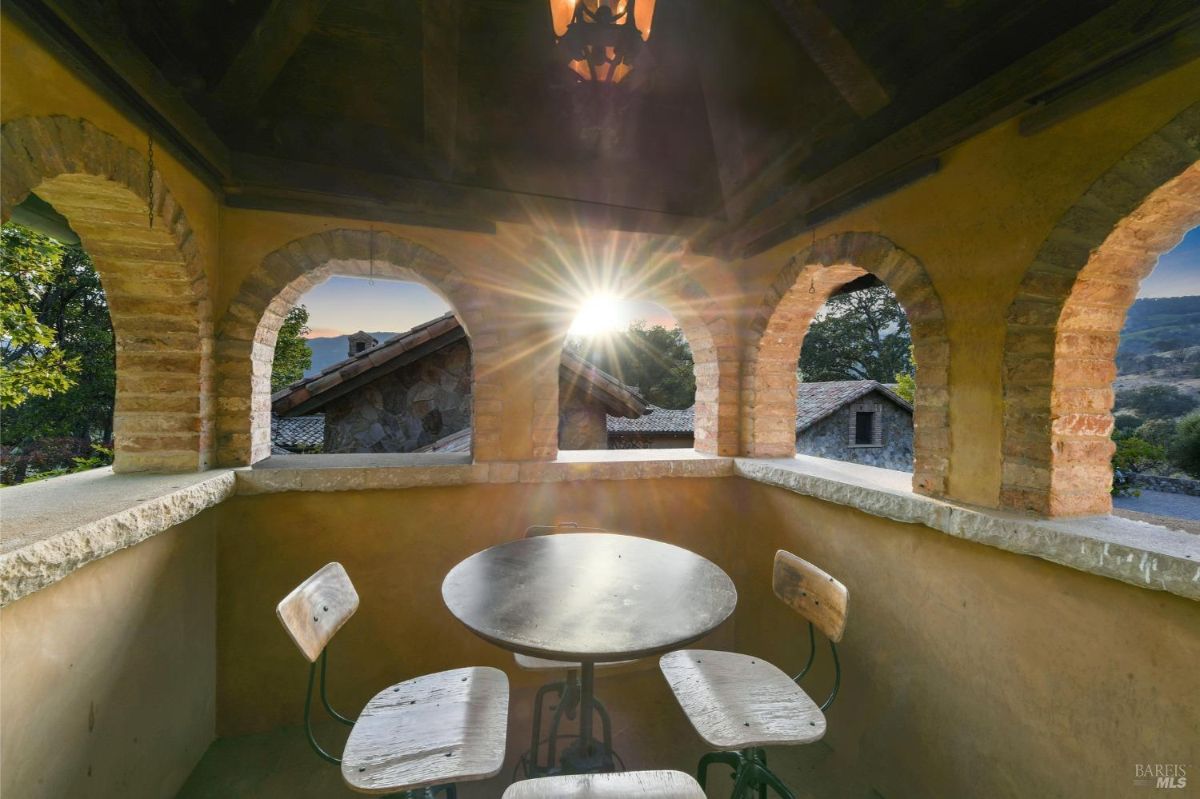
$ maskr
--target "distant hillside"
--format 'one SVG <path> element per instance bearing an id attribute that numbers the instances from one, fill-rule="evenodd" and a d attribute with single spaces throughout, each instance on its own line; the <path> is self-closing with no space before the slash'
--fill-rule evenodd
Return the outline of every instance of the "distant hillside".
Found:
<path id="1" fill-rule="evenodd" d="M 1200 296 L 1142 299 L 1136 300 L 1129 312 L 1122 332 L 1119 356 L 1134 356 L 1146 353 L 1159 353 L 1192 346 L 1200 345 Z"/>
<path id="2" fill-rule="evenodd" d="M 1123 329 L 1117 358 L 1118 376 L 1115 386 L 1118 391 L 1152 383 L 1172 384 L 1200 397 L 1200 295 L 1168 298 L 1139 299 L 1131 306 Z"/>
<path id="3" fill-rule="evenodd" d="M 348 354 L 348 339 L 346 335 L 331 337 L 320 337 L 308 339 L 307 342 L 313 354 L 311 367 L 305 372 L 304 377 L 310 377 L 320 372 L 325 368 L 346 358 Z M 397 334 L 390 332 L 373 332 L 369 334 L 381 342 Z"/>

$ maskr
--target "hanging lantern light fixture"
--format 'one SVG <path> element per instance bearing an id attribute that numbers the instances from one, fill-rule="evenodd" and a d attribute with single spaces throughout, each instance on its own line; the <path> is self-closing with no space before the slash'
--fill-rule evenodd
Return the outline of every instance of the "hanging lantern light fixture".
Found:
<path id="1" fill-rule="evenodd" d="M 615 84 L 621 82 L 632 69 L 645 41 L 649 38 L 655 0 L 549 0 L 558 47 L 568 66 L 582 82 L 598 84 Z"/>

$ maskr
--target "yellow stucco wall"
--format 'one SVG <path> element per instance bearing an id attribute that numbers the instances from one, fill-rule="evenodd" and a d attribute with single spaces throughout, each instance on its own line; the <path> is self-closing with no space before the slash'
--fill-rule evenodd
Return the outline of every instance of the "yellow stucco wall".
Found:
<path id="1" fill-rule="evenodd" d="M 1200 739 L 1200 608 L 1197 603 L 943 535 L 920 525 L 901 524 L 775 488 L 738 481 L 746 572 L 740 585 L 737 650 L 766 657 L 787 670 L 799 670 L 808 649 L 795 616 L 768 591 L 774 550 L 784 547 L 820 565 L 848 586 L 849 608 L 845 637 L 839 648 L 845 670 L 841 694 L 829 711 L 827 742 L 839 764 L 835 772 L 851 775 L 862 796 L 872 789 L 889 799 L 928 797 L 1131 797 L 1135 763 L 1195 763 Z M 828 674 L 814 678 L 814 694 L 828 688 Z"/>
<path id="2" fill-rule="evenodd" d="M 390 681 L 463 664 L 497 665 L 519 683 L 531 677 L 514 669 L 509 655 L 466 632 L 446 611 L 438 590 L 443 576 L 461 557 L 514 537 L 530 522 L 570 519 L 668 540 L 702 553 L 727 569 L 737 584 L 740 600 L 731 632 L 705 645 L 761 655 L 788 671 L 798 671 L 806 654 L 804 624 L 770 592 L 771 561 L 776 548 L 786 548 L 828 569 L 850 588 L 847 635 L 840 649 L 845 670 L 842 692 L 829 714 L 828 744 L 849 787 L 889 797 L 974 796 L 1129 796 L 1136 762 L 1193 762 L 1200 715 L 1194 699 L 1200 692 L 1200 613 L 1196 603 L 954 538 L 922 526 L 897 523 L 737 478 L 438 488 L 337 494 L 292 493 L 236 499 L 220 508 L 218 734 L 228 736 L 299 722 L 307 666 L 274 617 L 274 604 L 296 583 L 331 559 L 345 564 L 362 598 L 359 613 L 339 634 L 331 651 L 331 695 L 353 708 Z M 665 735 L 688 735 L 685 719 L 671 715 L 665 684 L 646 680 L 601 691 L 635 691 L 648 710 L 628 709 L 619 726 L 682 725 Z M 828 653 L 824 651 L 811 684 L 814 696 L 829 686 Z M 656 766 L 691 769 L 694 764 L 668 762 Z"/>
<path id="3" fill-rule="evenodd" d="M 296 493 L 238 498 L 220 507 L 218 643 L 218 735 L 237 735 L 300 722 L 307 665 L 275 617 L 274 607 L 292 588 L 327 562 L 337 560 L 345 566 L 360 595 L 360 609 L 335 640 L 330 651 L 330 693 L 348 707 L 360 707 L 379 689 L 402 678 L 465 665 L 491 665 L 508 671 L 513 680 L 529 682 L 545 675 L 523 675 L 513 668 L 512 656 L 474 636 L 447 612 L 440 593 L 441 580 L 456 563 L 479 550 L 521 536 L 529 525 L 569 521 L 663 539 L 705 555 L 734 575 L 739 569 L 736 522 L 726 511 L 728 479 L 659 480 L 503 485 L 328 494 Z M 716 646 L 733 646 L 731 623 L 712 637 Z"/>
<path id="4" fill-rule="evenodd" d="M 211 742 L 215 724 L 216 669 L 215 634 L 216 586 L 216 547 L 211 513 L 89 565 L 57 583 L 0 610 L 0 795 L 17 799 L 171 797 L 177 791 Z"/>
<path id="5" fill-rule="evenodd" d="M 1122 155 L 1200 97 L 1200 61 L 1196 61 L 1032 136 L 1020 137 L 1016 118 L 991 129 L 944 155 L 941 171 L 896 193 L 851 212 L 816 230 L 817 239 L 844 231 L 872 231 L 887 237 L 923 262 L 942 301 L 951 339 L 950 398 L 951 442 L 950 495 L 962 501 L 994 507 L 1000 487 L 1002 420 L 1001 371 L 1005 314 L 1037 250 L 1060 216 Z M 805 234 L 736 266 L 752 293 L 762 291 L 792 253 L 808 245 L 811 234 Z"/>

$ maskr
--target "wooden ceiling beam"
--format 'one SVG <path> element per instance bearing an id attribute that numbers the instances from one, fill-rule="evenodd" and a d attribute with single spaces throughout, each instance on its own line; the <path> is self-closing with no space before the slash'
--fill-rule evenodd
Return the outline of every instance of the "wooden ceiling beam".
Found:
<path id="1" fill-rule="evenodd" d="M 220 81 L 211 94 L 210 99 L 215 111 L 228 120 L 241 121 L 258 103 L 313 27 L 329 0 L 272 0 L 252 32 L 231 61 Z"/>
<path id="2" fill-rule="evenodd" d="M 461 0 L 422 0 L 422 65 L 424 142 L 426 157 L 435 175 L 447 179 L 453 174 L 457 131 L 459 38 L 461 15 Z"/>
<path id="3" fill-rule="evenodd" d="M 1087 110 L 1152 78 L 1200 58 L 1200 22 L 1192 22 L 1162 41 L 1157 40 L 1131 53 L 1049 91 L 1034 99 L 1034 107 L 1021 118 L 1020 133 L 1025 136 L 1033 135 Z"/>
<path id="4" fill-rule="evenodd" d="M 859 117 L 867 118 L 891 102 L 888 92 L 877 81 L 872 71 L 837 27 L 821 10 L 813 0 L 770 0 L 792 34 L 801 44 L 811 59 L 821 70 Z"/>
<path id="5" fill-rule="evenodd" d="M 694 235 L 709 219 L 607 204 L 357 170 L 233 153 L 234 179 L 224 189 L 230 206 L 319 214 L 493 233 L 496 222 L 586 227 L 682 236 Z"/>
<path id="6" fill-rule="evenodd" d="M 1029 108 L 1029 101 L 1053 87 L 1128 53 L 1171 36 L 1200 19 L 1200 9 L 1193 0 L 1163 0 L 1150 8 L 1141 0 L 1121 0 L 1018 61 L 977 83 L 971 88 L 861 152 L 809 180 L 798 182 L 777 193 L 776 199 L 749 218 L 723 229 L 712 229 L 691 244 L 697 252 L 716 252 L 732 258 L 743 254 L 750 243 L 770 241 L 805 214 L 884 176 L 912 167 Z"/>

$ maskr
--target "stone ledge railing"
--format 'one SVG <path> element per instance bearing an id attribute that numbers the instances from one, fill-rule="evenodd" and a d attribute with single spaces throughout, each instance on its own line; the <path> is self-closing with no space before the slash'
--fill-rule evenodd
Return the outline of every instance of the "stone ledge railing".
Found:
<path id="1" fill-rule="evenodd" d="M 1064 519 L 1046 519 L 1022 514 L 953 504 L 913 492 L 906 473 L 853 464 L 799 456 L 781 460 L 736 459 L 735 470 L 739 476 L 828 502 L 845 505 L 867 513 L 901 522 L 921 524 L 952 536 L 1020 554 L 1030 555 L 1081 571 L 1200 601 L 1200 536 L 1143 522 L 1109 515 Z"/>
<path id="2" fill-rule="evenodd" d="M 161 476 L 113 475 L 111 468 L 5 489 L 5 538 L 0 544 L 0 607 L 53 584 L 85 565 L 162 532 L 233 496 L 294 491 L 393 490 L 424 486 L 677 478 L 722 478 L 738 476 L 897 521 L 921 524 L 949 535 L 1058 563 L 1078 570 L 1193 599 L 1200 599 L 1200 536 L 1113 516 L 1052 520 L 952 504 L 912 492 L 911 474 L 803 456 L 774 460 L 706 456 L 692 451 L 641 450 L 568 453 L 555 462 L 468 463 L 465 456 L 427 457 L 422 464 L 400 465 L 331 460 L 335 465 L 318 464 L 313 456 L 294 465 Z"/>
<path id="3" fill-rule="evenodd" d="M 1132 484 L 1139 488 L 1170 493 L 1194 496 L 1200 496 L 1200 480 L 1152 475 L 1140 473 L 1132 473 Z"/>

